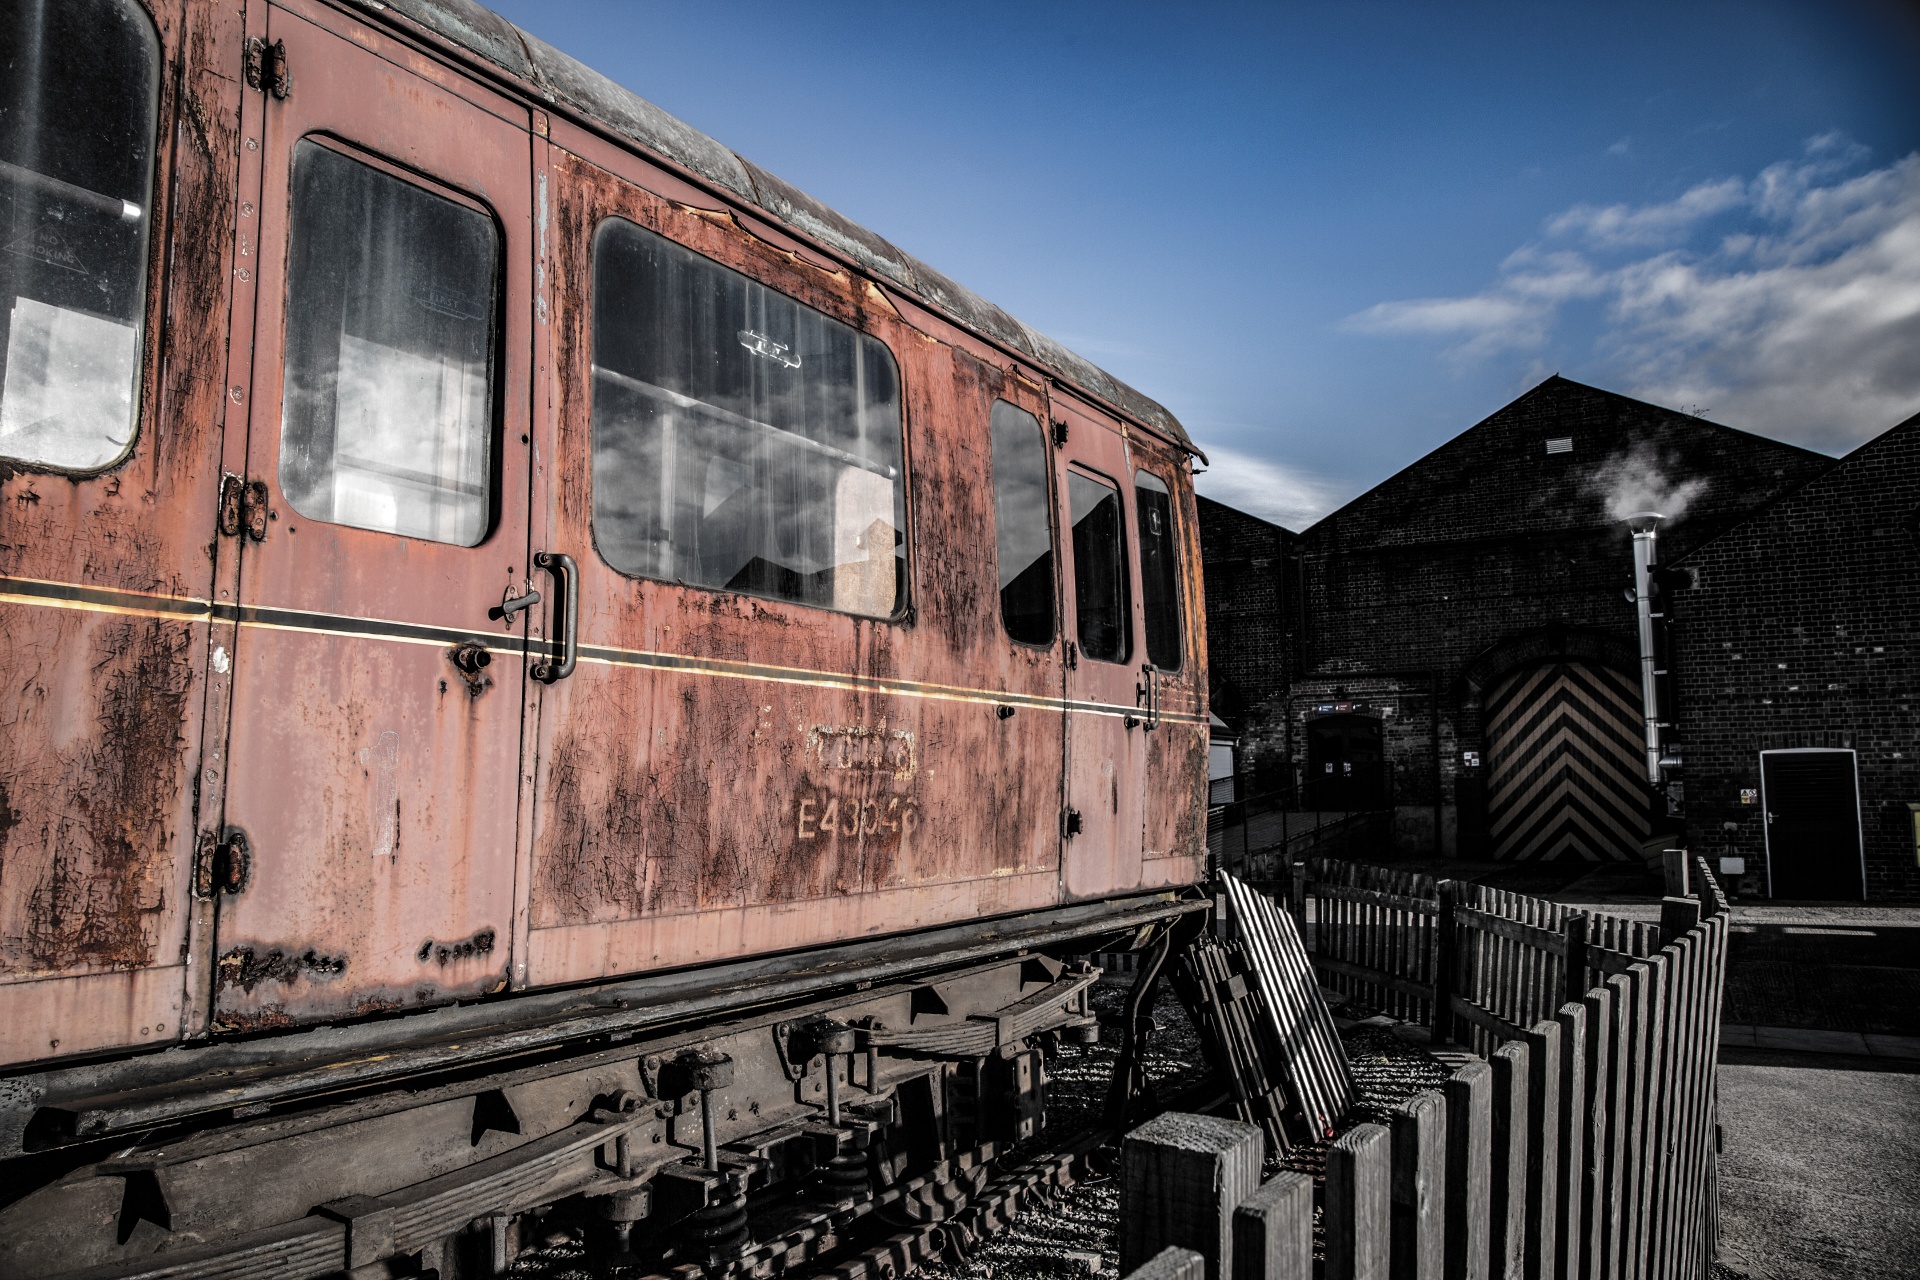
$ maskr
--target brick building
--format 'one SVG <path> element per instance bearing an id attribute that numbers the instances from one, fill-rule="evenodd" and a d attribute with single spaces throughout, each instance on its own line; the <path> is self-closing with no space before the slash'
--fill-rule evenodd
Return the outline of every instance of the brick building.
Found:
<path id="1" fill-rule="evenodd" d="M 1912 806 L 1920 803 L 1920 651 L 1920 416 L 1879 436 L 1751 519 L 1669 561 L 1672 666 L 1687 793 L 1687 844 L 1697 852 L 1745 859 L 1742 893 L 1822 898 L 1920 899 L 1920 841 Z M 1770 841 L 1774 884 L 1768 885 Z"/>
<path id="2" fill-rule="evenodd" d="M 1393 806 L 1397 842 L 1404 850 L 1486 857 L 1629 857 L 1648 836 L 1633 610 L 1621 594 L 1632 583 L 1628 534 L 1610 508 L 1638 485 L 1691 495 L 1685 514 L 1662 532 L 1668 559 L 1700 545 L 1834 465 L 1824 456 L 1554 377 L 1297 536 L 1208 502 L 1200 510 L 1210 626 L 1216 712 L 1242 735 L 1256 772 L 1295 774 L 1324 808 Z M 1264 627 L 1253 619 L 1270 607 L 1280 615 Z"/>
<path id="3" fill-rule="evenodd" d="M 1294 599 L 1299 569 L 1297 533 L 1201 496 L 1197 499 L 1205 590 L 1210 708 L 1239 743 L 1239 765 L 1253 793 L 1277 790 L 1292 781 L 1286 698 L 1294 670 Z"/>

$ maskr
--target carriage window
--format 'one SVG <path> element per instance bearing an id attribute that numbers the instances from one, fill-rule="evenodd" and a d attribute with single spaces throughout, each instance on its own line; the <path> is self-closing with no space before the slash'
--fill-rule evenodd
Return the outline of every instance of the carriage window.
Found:
<path id="1" fill-rule="evenodd" d="M 157 92 L 158 42 L 150 23 L 134 0 L 7 5 L 0 19 L 0 457 L 37 466 L 94 471 L 124 457 L 135 433 Z"/>
<path id="2" fill-rule="evenodd" d="M 592 457 L 593 525 L 598 551 L 615 569 L 634 575 L 778 598 L 874 617 L 892 617 L 904 601 L 905 565 L 900 386 L 895 363 L 885 344 L 633 224 L 611 219 L 598 231 L 594 264 Z"/>
<path id="3" fill-rule="evenodd" d="M 996 400 L 991 413 L 992 457 L 1001 613 L 1007 633 L 1015 641 L 1036 645 L 1050 645 L 1055 634 L 1053 550 L 1048 481 L 1048 452 L 1040 424 L 1034 416 L 1006 402 Z"/>
<path id="4" fill-rule="evenodd" d="M 1126 661 L 1130 653 L 1129 592 L 1123 535 L 1122 503 L 1119 491 L 1108 482 L 1076 472 L 1069 472 L 1069 500 L 1072 523 L 1077 626 L 1080 647 L 1088 657 L 1113 662 Z"/>
<path id="5" fill-rule="evenodd" d="M 1170 492 L 1166 484 L 1151 472 L 1139 471 L 1136 475 L 1136 508 L 1141 565 L 1147 653 L 1150 664 L 1165 671 L 1178 670 L 1182 660 L 1178 598 L 1178 569 Z"/>
<path id="6" fill-rule="evenodd" d="M 500 258 L 499 231 L 486 214 L 305 139 L 295 149 L 289 254 L 286 354 L 280 480 L 291 506 L 310 519 L 464 546 L 477 545 L 486 534 L 489 518 L 493 318 Z"/>

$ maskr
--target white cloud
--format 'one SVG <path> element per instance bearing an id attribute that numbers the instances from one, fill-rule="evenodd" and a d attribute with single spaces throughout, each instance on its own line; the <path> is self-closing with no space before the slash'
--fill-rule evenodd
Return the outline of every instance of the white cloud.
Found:
<path id="1" fill-rule="evenodd" d="M 1208 470 L 1194 478 L 1197 491 L 1204 496 L 1282 526 L 1299 531 L 1339 505 L 1340 492 L 1320 478 L 1237 450 L 1202 445 L 1209 459 Z"/>
<path id="2" fill-rule="evenodd" d="M 1559 306 L 1571 300 L 1595 296 L 1604 290 L 1604 280 L 1577 254 L 1546 251 L 1530 246 L 1514 252 L 1503 265 L 1500 286 L 1468 297 L 1423 299 L 1378 304 L 1347 319 L 1346 328 L 1365 333 L 1426 335 L 1459 338 L 1456 354 L 1475 358 L 1507 349 L 1527 349 L 1544 344 Z"/>
<path id="3" fill-rule="evenodd" d="M 1579 204 L 1549 220 L 1546 227 L 1549 236 L 1577 237 L 1602 246 L 1637 245 L 1667 243 L 1677 233 L 1707 218 L 1742 205 L 1747 199 L 1747 186 L 1741 179 L 1727 178 L 1694 186 L 1674 201 L 1637 208 L 1621 205 L 1602 207 Z"/>
<path id="4" fill-rule="evenodd" d="M 1550 341 L 1571 302 L 1598 301 L 1600 331 L 1589 356 L 1571 363 L 1593 366 L 1618 389 L 1659 404 L 1701 407 L 1706 416 L 1813 446 L 1848 448 L 1920 410 L 1920 152 L 1866 173 L 1857 171 L 1866 153 L 1836 134 L 1810 140 L 1803 158 L 1770 166 L 1751 180 L 1725 179 L 1697 185 L 1675 200 L 1650 206 L 1577 206 L 1548 221 L 1542 239 L 1511 254 L 1492 283 L 1472 296 L 1381 303 L 1350 318 L 1346 327 L 1362 332 L 1450 338 L 1454 357 L 1477 360 L 1505 351 L 1536 351 Z"/>

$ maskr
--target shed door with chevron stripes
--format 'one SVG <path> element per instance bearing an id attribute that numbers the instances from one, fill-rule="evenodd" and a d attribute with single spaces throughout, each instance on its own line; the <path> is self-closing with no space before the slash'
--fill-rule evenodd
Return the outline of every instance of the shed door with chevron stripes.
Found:
<path id="1" fill-rule="evenodd" d="M 1508 859 L 1578 858 L 1592 861 L 1636 859 L 1650 834 L 1647 788 L 1643 780 L 1641 692 L 1630 677 L 1606 668 L 1578 663 L 1556 663 L 1520 670 L 1497 683 L 1487 701 L 1489 764 L 1489 824 L 1495 858 Z"/>

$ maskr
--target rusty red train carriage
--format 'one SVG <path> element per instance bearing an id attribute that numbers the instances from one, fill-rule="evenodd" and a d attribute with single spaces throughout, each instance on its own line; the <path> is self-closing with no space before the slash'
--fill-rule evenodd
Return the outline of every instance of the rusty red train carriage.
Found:
<path id="1" fill-rule="evenodd" d="M 856 1053 L 789 1054 L 793 1027 L 901 999 L 923 1030 L 999 1020 L 1039 999 L 1029 1035 L 1087 1025 L 1085 983 L 1059 960 L 1100 940 L 1141 942 L 1189 915 L 1205 868 L 1206 672 L 1188 437 L 1167 411 L 889 244 L 489 12 L 461 1 L 7 0 L 0 195 L 6 213 L 0 417 L 0 1152 L 17 1188 L 0 1219 L 0 1276 L 220 1253 L 261 1215 L 188 1230 L 191 1175 L 129 1145 L 188 1132 L 203 1154 L 273 1146 L 250 1132 L 288 1113 L 339 1139 L 432 1086 L 472 1113 L 471 1161 L 563 1134 L 617 1076 L 644 1098 L 666 1086 L 607 1045 L 654 1033 L 664 1061 L 749 1007 L 805 1012 L 734 1033 L 742 1081 L 779 1067 L 785 1083 L 730 1086 L 789 1113 L 828 1083 L 856 1090 Z M 967 1056 L 906 1047 L 869 1011 L 861 1098 L 902 1126 L 904 1064 L 951 1088 Z M 119 1227 L 51 1245 L 26 1220 L 99 1210 Z M 323 1200 L 395 1193 L 408 1170 L 306 1186 Z M 511 1095 L 569 1079 L 571 1104 Z"/>

